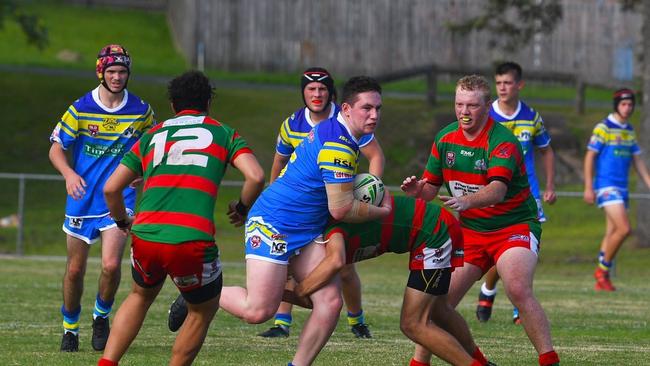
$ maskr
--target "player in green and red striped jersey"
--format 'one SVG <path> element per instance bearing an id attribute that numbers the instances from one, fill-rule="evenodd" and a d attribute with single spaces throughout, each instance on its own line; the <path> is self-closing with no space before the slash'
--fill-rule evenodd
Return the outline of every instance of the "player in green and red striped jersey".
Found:
<path id="1" fill-rule="evenodd" d="M 328 227 L 325 232 L 327 254 L 317 267 L 294 289 L 296 295 L 302 297 L 307 296 L 330 281 L 344 265 L 376 257 L 385 253 L 409 253 L 409 267 L 410 273 L 404 295 L 400 326 L 404 334 L 415 342 L 424 346 L 442 359 L 455 365 L 486 365 L 487 361 L 475 344 L 468 352 L 458 339 L 464 339 L 466 343 L 473 343 L 469 330 L 463 318 L 447 302 L 447 293 L 453 268 L 463 265 L 463 247 L 462 232 L 458 220 L 448 211 L 437 205 L 409 197 L 397 196 L 393 197 L 391 214 L 383 219 L 354 224 L 339 222 Z M 302 298 L 296 299 L 289 294 L 287 299 L 305 305 Z M 433 322 L 428 321 L 430 313 L 434 316 Z"/>
<path id="2" fill-rule="evenodd" d="M 486 78 L 476 75 L 462 77 L 457 83 L 455 99 L 455 110 L 458 121 L 451 124 L 438 133 L 431 148 L 431 153 L 422 179 L 407 177 L 401 187 L 408 195 L 429 200 L 434 199 L 443 183 L 452 196 L 439 196 L 446 206 L 459 212 L 465 244 L 465 265 L 453 273 L 449 295 L 450 304 L 456 306 L 475 281 L 479 280 L 488 269 L 495 264 L 504 284 L 505 290 L 513 305 L 519 308 L 524 329 L 539 354 L 539 362 L 542 366 L 559 364 L 559 357 L 553 348 L 549 324 L 543 309 L 533 294 L 532 285 L 541 235 L 541 226 L 537 218 L 537 206 L 529 188 L 521 145 L 511 131 L 489 117 L 490 88 Z M 417 349 L 413 364 L 422 365 L 431 356 L 422 349 Z"/>
<path id="3" fill-rule="evenodd" d="M 264 187 L 264 172 L 244 140 L 234 129 L 207 116 L 213 91 L 209 81 L 201 72 L 192 71 L 172 80 L 169 85 L 169 97 L 176 116 L 158 125 L 145 134 L 124 158 L 104 187 L 104 193 L 111 215 L 119 227 L 132 233 L 132 271 L 134 282 L 132 291 L 117 312 L 105 351 L 99 365 L 116 365 L 139 331 L 148 309 L 162 288 L 166 275 L 170 276 L 188 304 L 188 316 L 175 341 L 170 364 L 190 364 L 198 354 L 210 324 L 219 306 L 222 283 L 222 270 L 219 260 L 219 252 L 215 242 L 214 207 L 220 184 L 228 164 L 232 165 L 243 173 L 245 180 L 239 201 L 230 203 L 230 222 L 237 226 L 243 225 L 247 211 Z M 144 178 L 143 194 L 133 223 L 126 214 L 122 190 L 139 175 Z"/>

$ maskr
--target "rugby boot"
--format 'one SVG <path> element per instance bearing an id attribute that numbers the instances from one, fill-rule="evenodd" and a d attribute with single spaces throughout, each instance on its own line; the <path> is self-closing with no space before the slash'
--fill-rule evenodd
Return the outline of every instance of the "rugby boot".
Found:
<path id="1" fill-rule="evenodd" d="M 351 327 L 351 331 L 355 336 L 357 338 L 372 338 L 371 332 L 370 332 L 368 327 L 367 324 L 361 323 L 357 324 L 356 324 Z"/>
<path id="2" fill-rule="evenodd" d="M 519 325 L 521 324 L 521 320 L 519 315 L 519 311 L 517 307 L 514 307 L 513 310 L 513 322 L 515 325 Z"/>
<path id="3" fill-rule="evenodd" d="M 65 332 L 63 335 L 60 350 L 62 352 L 78 352 L 78 346 L 79 344 L 78 335 L 75 334 L 71 332 Z"/>
<path id="4" fill-rule="evenodd" d="M 169 311 L 168 320 L 168 327 L 170 331 L 175 332 L 181 327 L 188 313 L 187 305 L 185 300 L 180 293 L 170 307 Z"/>
<path id="5" fill-rule="evenodd" d="M 610 280 L 610 276 L 608 271 L 603 270 L 598 267 L 594 273 L 594 277 L 596 282 L 594 287 L 596 291 L 607 291 L 611 292 L 616 290 Z"/>
<path id="6" fill-rule="evenodd" d="M 258 336 L 264 337 L 267 338 L 280 338 L 285 337 L 283 338 L 289 337 L 290 333 L 290 330 L 288 326 L 278 324 L 272 327 L 265 331 L 258 334 Z"/>
<path id="7" fill-rule="evenodd" d="M 109 336 L 110 330 L 109 321 L 108 317 L 103 317 L 97 316 L 93 321 L 92 327 L 93 331 L 91 340 L 91 344 L 94 350 L 98 351 L 102 351 L 105 347 Z"/>
<path id="8" fill-rule="evenodd" d="M 484 292 L 479 292 L 479 297 L 478 304 L 476 309 L 476 313 L 477 319 L 481 322 L 487 322 L 491 316 L 493 303 L 496 295 L 489 296 L 482 293 Z"/>

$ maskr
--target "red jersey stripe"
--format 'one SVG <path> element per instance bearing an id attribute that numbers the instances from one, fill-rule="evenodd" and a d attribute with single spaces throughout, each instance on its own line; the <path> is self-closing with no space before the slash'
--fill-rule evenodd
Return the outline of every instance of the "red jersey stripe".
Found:
<path id="1" fill-rule="evenodd" d="M 186 174 L 180 175 L 163 174 L 159 175 L 153 176 L 147 179 L 143 188 L 143 192 L 150 188 L 159 187 L 168 187 L 193 189 L 202 191 L 215 198 L 218 192 L 218 187 L 212 180 L 199 176 Z"/>
<path id="2" fill-rule="evenodd" d="M 211 220 L 201 216 L 187 213 L 183 213 L 159 211 L 142 211 L 137 214 L 134 225 L 151 224 L 157 224 L 181 226 L 192 228 L 214 236 L 215 232 L 214 224 Z"/>
<path id="3" fill-rule="evenodd" d="M 511 211 L 517 207 L 523 204 L 530 195 L 530 190 L 527 186 L 527 188 L 522 190 L 516 195 L 506 202 L 503 202 L 493 206 L 477 209 L 472 209 L 465 211 L 461 212 L 461 217 L 468 219 L 487 218 L 491 218 L 495 216 L 505 214 Z"/>
<path id="4" fill-rule="evenodd" d="M 426 209 L 426 202 L 420 199 L 416 199 L 415 204 L 412 223 L 411 228 L 410 237 L 408 245 L 409 252 L 412 249 L 419 232 L 422 227 Z"/>
<path id="5" fill-rule="evenodd" d="M 484 185 L 488 184 L 485 174 L 477 173 L 470 173 L 452 169 L 448 168 L 442 168 L 443 176 L 449 181 L 456 180 L 460 181 L 464 183 L 480 185 Z"/>
<path id="6" fill-rule="evenodd" d="M 395 212 L 394 207 L 394 198 L 391 194 L 391 206 L 393 209 L 387 217 L 383 220 L 382 224 L 380 244 L 380 254 L 384 253 L 388 250 L 392 236 L 393 232 L 393 224 L 395 216 L 394 215 Z"/>

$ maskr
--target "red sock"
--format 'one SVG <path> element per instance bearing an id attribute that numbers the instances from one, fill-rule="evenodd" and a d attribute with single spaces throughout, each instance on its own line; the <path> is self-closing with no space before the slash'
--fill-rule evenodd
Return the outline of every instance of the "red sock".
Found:
<path id="1" fill-rule="evenodd" d="M 410 361 L 409 366 L 431 366 L 429 365 L 431 364 L 418 361 L 413 358 Z"/>
<path id="2" fill-rule="evenodd" d="M 539 365 L 542 366 L 549 366 L 560 362 L 560 361 L 559 357 L 555 351 L 551 351 L 543 354 L 539 355 Z"/>
<path id="3" fill-rule="evenodd" d="M 472 353 L 472 358 L 480 362 L 478 365 L 483 366 L 487 364 L 489 362 L 481 351 L 478 346 L 477 346 L 473 354 Z"/>
<path id="4" fill-rule="evenodd" d="M 479 361 L 475 359 L 474 359 L 470 366 L 484 366 L 485 364 L 480 361 Z"/>
<path id="5" fill-rule="evenodd" d="M 97 366 L 118 366 L 118 362 L 109 360 L 105 358 L 101 358 L 98 362 Z"/>

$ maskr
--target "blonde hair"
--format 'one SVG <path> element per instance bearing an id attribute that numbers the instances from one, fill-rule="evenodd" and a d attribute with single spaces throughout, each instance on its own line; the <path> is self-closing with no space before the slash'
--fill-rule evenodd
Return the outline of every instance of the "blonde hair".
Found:
<path id="1" fill-rule="evenodd" d="M 456 85 L 456 90 L 472 91 L 481 92 L 486 102 L 489 102 L 491 98 L 490 91 L 490 87 L 488 82 L 486 78 L 480 75 L 473 74 L 465 76 L 459 79 Z"/>

